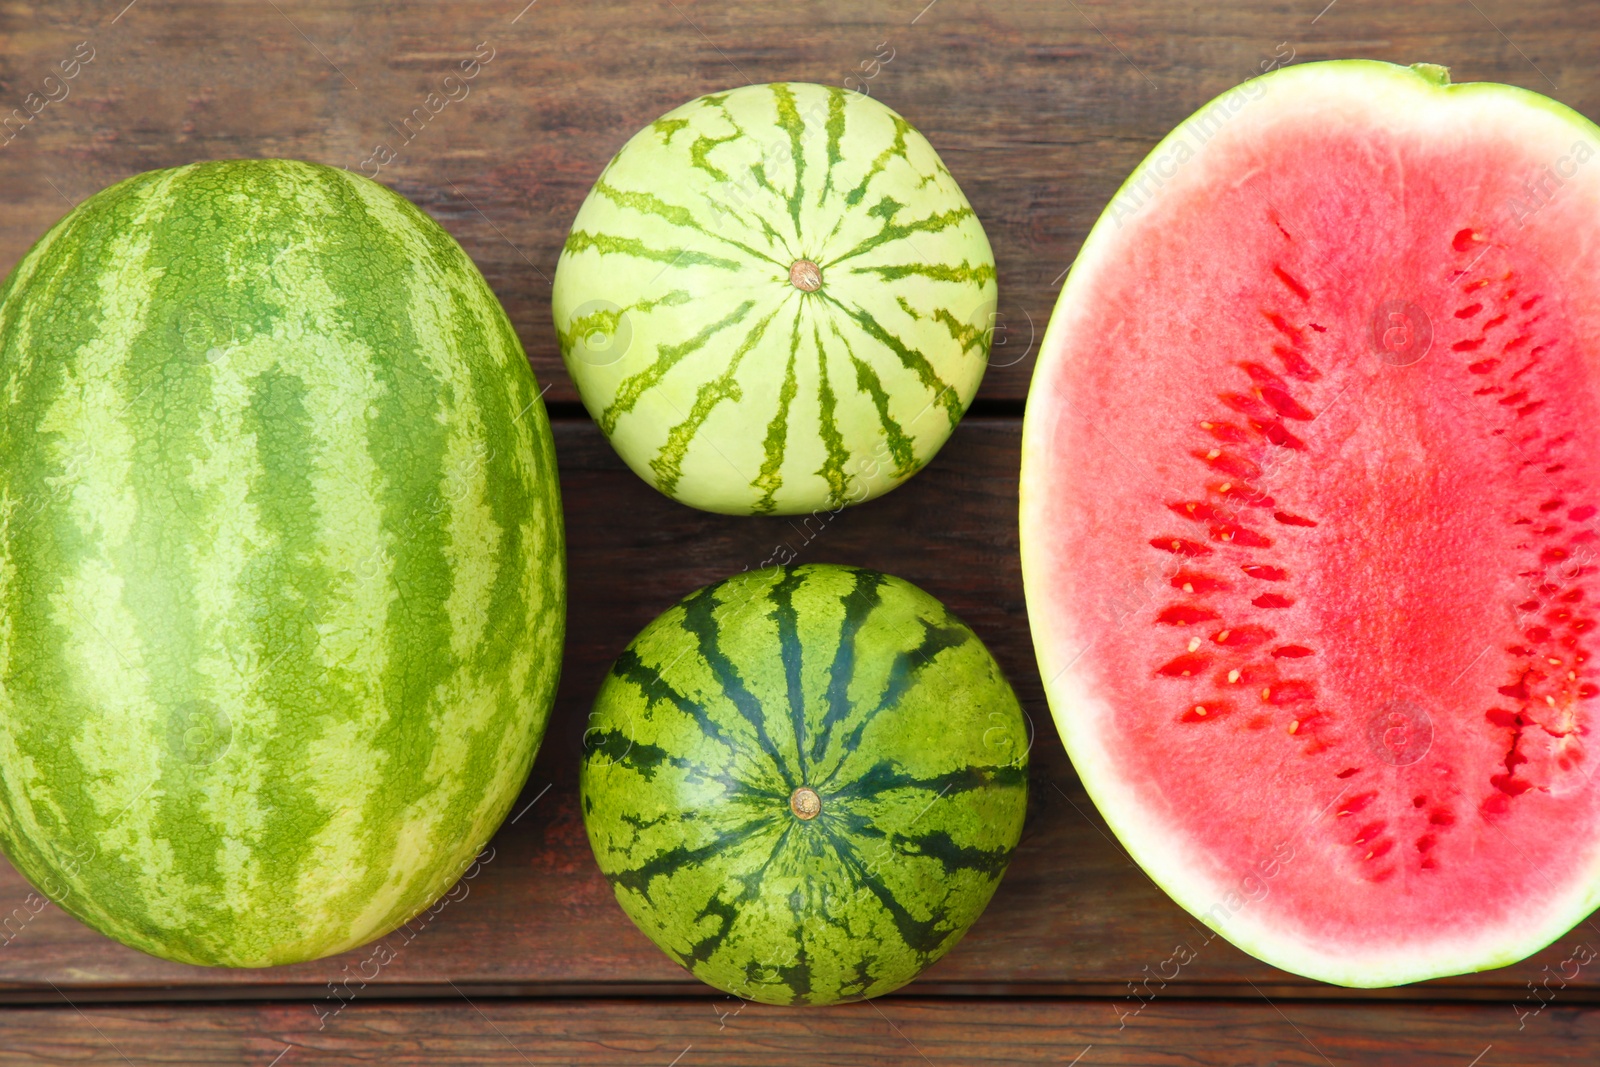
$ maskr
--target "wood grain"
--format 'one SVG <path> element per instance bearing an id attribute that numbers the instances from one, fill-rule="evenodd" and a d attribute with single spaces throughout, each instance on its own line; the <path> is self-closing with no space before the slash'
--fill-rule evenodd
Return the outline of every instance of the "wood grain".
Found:
<path id="1" fill-rule="evenodd" d="M 1369 1067 L 1591 1067 L 1600 1037 L 1600 1009 L 1553 1006 L 1518 1030 L 1518 1020 L 1501 1005 L 1376 1005 L 1271 1001 L 1154 1003 L 1136 1018 L 1120 1019 L 1104 1002 L 1080 1000 L 985 1001 L 893 998 L 829 1009 L 798 1010 L 674 1000 L 497 1002 L 451 994 L 451 999 L 405 1005 L 352 1003 L 326 1020 L 305 1005 L 40 1008 L 14 1010 L 5 1017 L 5 1065 L 225 1064 L 288 1067 L 383 1063 L 391 1067 L 451 1064 L 533 1067 L 578 1063 L 619 1067 L 802 1064 L 806 1067 L 905 1067 L 1049 1064 L 1088 1067 L 1312 1067 L 1356 1063 Z"/>
<path id="2" fill-rule="evenodd" d="M 206 158 L 289 155 L 362 170 L 381 143 L 396 153 L 377 177 L 420 204 L 461 240 L 502 298 L 555 407 L 571 551 L 572 617 L 561 695 L 529 786 L 462 895 L 382 941 L 393 961 L 375 967 L 372 946 L 328 961 L 266 971 L 218 971 L 169 964 L 118 946 L 36 899 L 19 876 L 0 861 L 0 1000 L 31 1002 L 0 1015 L 0 1063 L 496 1063 L 1117 1064 L 1592 1064 L 1600 1038 L 1600 982 L 1592 972 L 1561 986 L 1562 961 L 1600 941 L 1592 919 L 1537 956 L 1507 969 L 1397 990 L 1357 993 L 1313 984 L 1262 965 L 1201 930 L 1123 855 L 1077 783 L 1044 706 L 1028 636 L 1016 556 L 1017 415 L 1058 284 L 1093 221 L 1126 174 L 1178 120 L 1275 57 L 1446 62 L 1459 80 L 1509 81 L 1600 116 L 1600 24 L 1594 3 L 1427 0 L 1404 4 L 1101 2 L 625 2 L 388 3 L 210 0 L 0 3 L 0 115 L 57 96 L 0 147 L 0 271 L 6 271 L 70 205 L 129 174 Z M 1036 728 L 1029 825 L 1013 868 L 973 933 L 902 996 L 871 1004 L 800 1013 L 745 1005 L 702 988 L 632 929 L 593 866 L 575 804 L 575 771 L 589 699 L 608 661 L 645 622 L 689 590 L 743 568 L 789 560 L 861 563 L 899 573 L 942 598 L 986 639 L 1014 681 Z M 549 284 L 570 220 L 604 162 L 642 124 L 695 95 L 748 82 L 789 79 L 845 84 L 847 77 L 908 117 L 938 148 L 984 220 L 999 261 L 999 341 L 976 411 L 1004 417 L 968 419 L 929 470 L 888 497 L 823 524 L 708 516 L 664 501 L 623 468 L 577 406 L 550 331 Z M 467 94 L 422 123 L 415 110 L 474 52 L 485 56 Z M 59 79 L 81 41 L 95 53 L 65 84 Z M 1179 945 L 1196 958 L 1163 984 Z M 891 49 L 894 57 L 868 80 L 862 67 Z"/>
<path id="3" fill-rule="evenodd" d="M 329 981 L 398 992 L 447 992 L 450 979 L 466 988 L 501 993 L 695 992 L 700 987 L 630 926 L 594 865 L 576 805 L 576 769 L 589 702 L 608 663 L 644 624 L 688 591 L 741 569 L 784 560 L 850 562 L 899 574 L 941 598 L 989 644 L 1019 692 L 1034 728 L 1030 816 L 1018 856 L 986 914 L 964 941 L 909 990 L 918 993 L 1098 992 L 1132 1005 L 1154 988 L 1171 997 L 1224 993 L 1342 996 L 1350 994 L 1278 972 L 1216 939 L 1178 908 L 1120 851 L 1075 778 L 1044 703 L 1027 630 L 1014 527 L 1019 428 L 1015 419 L 968 418 L 927 471 L 879 501 L 843 512 L 825 526 L 784 519 L 739 519 L 698 512 L 663 499 L 624 467 L 591 423 L 569 420 L 556 424 L 570 545 L 571 613 L 565 673 L 549 733 L 514 817 L 493 840 L 493 856 L 436 917 L 421 919 L 381 942 L 397 957 L 379 967 L 373 946 L 322 962 L 267 970 L 210 970 L 163 962 L 114 944 L 51 907 L 24 923 L 0 953 L 0 998 L 39 1001 L 58 996 L 51 984 L 79 998 L 182 995 L 338 997 Z M 1594 967 L 1559 989 L 1560 964 L 1582 944 L 1600 947 L 1600 929 L 1587 923 L 1545 953 L 1508 969 L 1392 994 L 1516 999 L 1547 978 L 1564 998 L 1600 998 Z M 29 889 L 13 870 L 0 864 L 0 918 L 25 903 Z M 1197 958 L 1175 971 L 1168 962 L 1180 945 Z"/>
<path id="4" fill-rule="evenodd" d="M 140 0 L 116 17 L 126 0 L 0 4 L 0 112 L 23 105 L 79 41 L 90 41 L 96 58 L 0 152 L 0 271 L 5 271 L 72 203 L 135 172 L 208 158 L 272 155 L 298 157 L 361 170 L 380 143 L 395 151 L 392 163 L 365 169 L 423 206 L 464 243 L 506 305 L 536 368 L 559 401 L 576 397 L 560 365 L 550 322 L 549 281 L 576 208 L 606 162 L 632 133 L 668 109 L 703 93 L 754 81 L 805 80 L 862 87 L 907 116 L 938 148 L 983 219 L 996 252 L 1001 298 L 998 345 L 980 397 L 1004 402 L 1022 399 L 1058 283 L 1095 218 L 1132 167 L 1180 120 L 1278 55 L 1298 61 L 1353 57 L 1448 63 L 1459 80 L 1500 80 L 1548 93 L 1589 115 L 1600 115 L 1599 23 L 1593 5 L 1563 0 L 1338 4 L 1314 20 L 1325 0 L 1292 6 L 1273 0 L 1195 5 L 1175 0 L 977 3 L 971 0 L 774 3 L 626 2 L 385 3 Z M 405 122 L 481 44 L 491 54 L 465 93 L 427 121 Z"/>

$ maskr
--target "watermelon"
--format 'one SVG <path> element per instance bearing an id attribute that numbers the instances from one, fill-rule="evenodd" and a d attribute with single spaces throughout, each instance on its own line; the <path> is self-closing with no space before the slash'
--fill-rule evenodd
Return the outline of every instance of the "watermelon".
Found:
<path id="1" fill-rule="evenodd" d="M 874 996 L 901 987 L 953 946 L 987 906 L 1020 837 L 1026 804 L 1028 738 L 1018 700 L 980 639 L 931 596 L 899 578 L 838 565 L 806 565 L 742 573 L 690 595 L 647 626 L 618 658 L 603 681 L 589 721 L 580 776 L 582 813 L 595 856 L 624 911 L 652 941 L 703 981 L 742 998 L 776 1004 L 825 1004 Z"/>
<path id="2" fill-rule="evenodd" d="M 864 95 L 819 85 L 776 82 L 704 96 L 666 114 L 633 137 L 607 166 L 581 207 L 560 257 L 553 292 L 553 315 L 565 364 L 591 414 L 632 469 L 661 492 L 695 507 L 731 514 L 797 514 L 840 509 L 885 493 L 911 476 L 937 452 L 970 404 L 987 364 L 997 292 L 992 251 L 971 206 L 930 144 L 898 114 Z"/>
<path id="3" fill-rule="evenodd" d="M 498 826 L 524 781 L 552 704 L 564 628 L 564 549 L 552 438 L 536 385 L 506 314 L 461 248 L 414 205 L 371 181 L 334 168 L 280 160 L 211 162 L 138 175 L 89 198 L 40 239 L 0 291 L 0 783 L 0 847 L 25 876 L 82 921 L 131 946 L 179 962 L 258 967 L 344 951 L 403 923 L 449 886 Z"/>
<path id="4" fill-rule="evenodd" d="M 1174 130 L 1130 177 L 1085 241 L 1046 333 L 1028 403 L 1023 441 L 1021 539 L 1029 615 L 1053 713 L 1078 774 L 1127 851 L 1183 907 L 1244 951 L 1290 972 L 1348 986 L 1385 986 L 1510 964 L 1551 943 L 1600 904 L 1600 785 L 1595 782 L 1597 539 L 1600 467 L 1600 129 L 1559 104 L 1517 87 L 1451 83 L 1442 67 L 1339 61 L 1284 68 L 1226 93 Z"/>

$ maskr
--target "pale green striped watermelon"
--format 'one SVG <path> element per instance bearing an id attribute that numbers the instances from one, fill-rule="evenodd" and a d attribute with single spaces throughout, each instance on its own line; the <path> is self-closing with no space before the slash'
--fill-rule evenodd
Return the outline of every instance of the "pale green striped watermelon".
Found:
<path id="1" fill-rule="evenodd" d="M 987 363 L 997 294 L 993 256 L 981 223 L 931 145 L 899 115 L 866 96 L 822 85 L 777 82 L 701 97 L 663 116 L 632 138 L 609 164 L 584 202 L 563 251 L 554 284 L 553 315 L 567 367 L 588 409 L 630 467 L 657 489 L 689 505 L 723 513 L 792 514 L 839 509 L 891 490 L 928 463 L 970 405 Z"/>
<path id="2" fill-rule="evenodd" d="M 181 962 L 254 966 L 311 959 L 353 947 L 402 923 L 447 888 L 495 830 L 524 782 L 553 701 L 564 628 L 564 551 L 552 438 L 534 380 L 505 313 L 460 246 L 412 204 L 375 183 L 333 168 L 276 160 L 207 163 L 136 176 L 90 198 L 52 229 L 14 270 L 0 298 L 0 798 L 0 846 L 17 867 L 76 917 L 126 944 Z"/>
<path id="3" fill-rule="evenodd" d="M 658 946 L 704 981 L 743 998 L 778 1004 L 823 1004 L 875 996 L 901 987 L 952 947 L 984 910 L 1018 844 L 1026 807 L 1028 737 L 1021 708 L 995 661 L 975 634 L 931 596 L 901 579 L 848 566 L 810 565 L 747 572 L 696 592 L 656 619 L 622 653 L 603 682 L 587 732 L 580 784 L 585 823 L 596 857 L 624 910 Z"/>

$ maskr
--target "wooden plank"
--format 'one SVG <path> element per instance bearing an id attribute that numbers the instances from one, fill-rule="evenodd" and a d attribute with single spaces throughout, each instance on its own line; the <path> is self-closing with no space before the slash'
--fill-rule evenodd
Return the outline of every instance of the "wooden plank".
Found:
<path id="1" fill-rule="evenodd" d="M 1599 28 L 1585 5 L 1426 0 L 1405 6 L 1337 5 L 1316 18 L 1263 0 L 1238 3 L 98 3 L 0 6 L 0 118 L 30 93 L 61 97 L 58 79 L 80 40 L 95 57 L 70 80 L 66 97 L 54 100 L 0 151 L 0 270 L 5 270 L 73 202 L 133 172 L 210 157 L 273 154 L 315 159 L 359 169 L 380 140 L 399 151 L 379 177 L 432 211 L 478 259 L 558 403 L 573 399 L 550 334 L 547 285 L 568 223 L 603 162 L 638 126 L 690 96 L 747 81 L 804 78 L 838 84 L 878 53 L 881 41 L 895 57 L 870 81 L 936 143 L 985 220 L 1000 263 L 1004 345 L 982 394 L 990 411 L 1012 409 L 1024 394 L 1036 329 L 1043 329 L 1061 272 L 1122 177 L 1174 122 L 1269 59 L 1293 49 L 1296 61 L 1360 55 L 1451 63 L 1459 80 L 1491 79 L 1551 93 L 1582 111 L 1600 115 Z M 355 990 L 417 994 L 690 992 L 699 988 L 628 925 L 594 870 L 575 805 L 574 768 L 595 680 L 636 628 L 689 589 L 747 566 L 789 557 L 883 567 L 910 578 L 945 599 L 983 634 L 1015 681 L 1037 728 L 1032 810 L 1020 855 L 984 920 L 909 993 L 1078 992 L 1104 995 L 1094 1010 L 1115 1016 L 1157 995 L 1140 1024 L 1210 993 L 1348 996 L 1269 969 L 1204 934 L 1129 862 L 1110 839 L 1067 765 L 1042 702 L 1024 621 L 1014 533 L 1017 426 L 1013 420 L 969 419 L 944 455 L 911 485 L 867 507 L 826 522 L 707 517 L 663 501 L 619 465 L 598 434 L 580 418 L 558 426 L 572 544 L 572 636 L 560 702 L 538 764 L 520 803 L 532 805 L 494 840 L 494 853 L 436 916 L 421 918 L 382 943 L 394 959 L 374 969 L 372 947 L 329 961 L 271 971 L 212 971 L 162 963 L 109 942 L 29 895 L 30 889 L 0 863 L 0 997 L 294 997 L 314 1003 L 251 1011 L 326 1012 Z M 1496 998 L 1501 1013 L 1600 998 L 1600 982 L 1585 972 L 1562 987 L 1563 963 L 1600 939 L 1590 923 L 1515 968 L 1393 992 L 1389 997 Z M 484 59 L 468 96 L 405 132 L 428 93 L 475 51 Z M 1242 1018 L 1229 1063 L 1276 1046 Z M 1195 959 L 1162 984 L 1181 945 Z M 1547 1008 L 1540 1025 L 1587 1016 Z"/>
<path id="2" fill-rule="evenodd" d="M 576 397 L 560 366 L 550 323 L 549 281 L 573 214 L 604 163 L 633 132 L 669 108 L 700 94 L 753 81 L 804 79 L 866 88 L 919 126 L 941 152 L 983 219 L 996 251 L 1001 296 L 1000 341 L 980 397 L 1014 402 L 1025 395 L 1035 343 L 1047 320 L 1061 274 L 1120 181 L 1167 130 L 1210 98 L 1276 59 L 1371 58 L 1449 63 L 1460 80 L 1499 80 L 1546 92 L 1590 115 L 1600 115 L 1600 87 L 1591 58 L 1600 50 L 1600 26 L 1588 6 L 1557 0 L 1388 4 L 1288 7 L 1271 0 L 1199 5 L 1176 0 L 1042 4 L 908 0 L 712 3 L 437 3 L 403 0 L 376 9 L 350 0 L 331 3 L 183 0 L 123 4 L 69 0 L 0 6 L 0 111 L 57 95 L 0 152 L 7 209 L 0 221 L 0 270 L 7 270 L 71 203 L 135 172 L 207 158 L 284 154 L 368 171 L 424 206 L 462 241 L 501 296 L 553 400 Z M 93 60 L 64 84 L 58 70 L 80 40 L 91 42 Z M 442 82 L 476 52 L 488 56 L 464 91 Z M 459 96 L 431 116 L 425 109 L 429 92 Z M 381 143 L 396 154 L 386 167 L 367 162 Z"/>
<path id="3" fill-rule="evenodd" d="M 497 1001 L 453 998 L 409 1005 L 351 1003 L 336 1016 L 321 1017 L 305 1005 L 48 1008 L 12 1010 L 5 1019 L 6 1064 L 252 1064 L 280 1066 L 386 1063 L 390 1067 L 452 1063 L 514 1067 L 573 1064 L 674 1067 L 779 1063 L 823 1067 L 1035 1064 L 1146 1067 L 1235 1067 L 1242 1064 L 1312 1067 L 1354 1063 L 1378 1067 L 1592 1066 L 1600 1034 L 1600 1009 L 1550 1006 L 1540 1016 L 1519 1020 L 1506 1005 L 1388 1005 L 1266 1001 L 1154 1003 L 1136 1018 L 1120 1019 L 1105 1002 L 1086 1000 L 993 1002 L 895 998 L 825 1009 L 783 1009 L 747 1004 L 741 1011 L 703 1000 Z"/>
<path id="4" fill-rule="evenodd" d="M 1017 688 L 1035 728 L 1030 819 L 1014 866 L 974 932 L 910 990 L 919 993 L 1095 992 L 1121 997 L 1128 1008 L 1157 989 L 1164 997 L 1221 992 L 1344 996 L 1256 962 L 1205 931 L 1167 899 L 1115 845 L 1073 774 L 1043 701 L 1026 625 L 1014 525 L 1019 426 L 1013 419 L 970 418 L 931 467 L 898 491 L 827 521 L 729 518 L 695 511 L 663 499 L 626 469 L 587 420 L 556 423 L 570 545 L 571 599 L 570 636 L 561 690 L 550 730 L 513 821 L 494 838 L 492 855 L 441 910 L 374 945 L 327 961 L 264 971 L 209 970 L 167 963 L 121 947 L 50 907 L 33 914 L 27 885 L 0 863 L 0 926 L 11 938 L 0 952 L 0 995 L 15 1000 L 54 999 L 57 986 L 74 997 L 187 996 L 296 996 L 337 1003 L 329 982 L 394 991 L 449 993 L 448 980 L 468 989 L 504 992 L 691 992 L 698 986 L 629 925 L 594 866 L 577 810 L 575 776 L 589 701 L 610 660 L 653 615 L 692 589 L 744 568 L 783 560 L 852 562 L 900 574 L 944 600 L 988 642 Z M 1600 997 L 1594 968 L 1583 969 L 1562 990 L 1560 974 L 1581 943 L 1600 946 L 1600 929 L 1587 925 L 1535 959 L 1492 974 L 1451 980 L 1395 996 L 1533 998 L 1527 984 L 1547 982 L 1565 998 Z"/>

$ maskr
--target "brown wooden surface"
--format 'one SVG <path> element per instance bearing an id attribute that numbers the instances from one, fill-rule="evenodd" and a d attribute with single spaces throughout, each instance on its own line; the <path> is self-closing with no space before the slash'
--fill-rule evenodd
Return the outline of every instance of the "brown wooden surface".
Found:
<path id="1" fill-rule="evenodd" d="M 1292 49 L 1295 62 L 1356 56 L 1450 64 L 1458 80 L 1502 80 L 1600 116 L 1600 5 L 1543 0 L 304 3 L 299 0 L 0 3 L 0 116 L 32 94 L 82 40 L 95 56 L 0 153 L 0 272 L 69 207 L 93 191 L 144 169 L 224 156 L 285 155 L 359 168 L 381 141 L 397 151 L 379 179 L 420 203 L 454 233 L 485 271 L 550 389 L 568 519 L 572 586 L 569 654 L 550 732 L 516 812 L 466 893 L 435 915 L 389 937 L 395 959 L 362 981 L 370 951 L 273 971 L 217 971 L 169 964 L 120 947 L 29 898 L 30 888 L 0 861 L 0 999 L 33 1005 L 0 1013 L 0 1063 L 1596 1063 L 1600 980 L 1591 967 L 1563 987 L 1554 975 L 1580 946 L 1600 946 L 1600 921 L 1584 924 L 1534 960 L 1424 987 L 1354 993 L 1283 975 L 1206 934 L 1133 867 L 1083 794 L 1049 721 L 1027 636 L 1014 533 L 1019 418 L 1037 341 L 1062 276 L 1100 208 L 1154 143 L 1204 101 Z M 575 765 L 593 686 L 631 634 L 684 592 L 789 550 L 800 561 L 838 561 L 890 569 L 941 597 L 985 638 L 1015 683 L 1036 728 L 1030 818 L 1016 862 L 981 923 L 904 995 L 879 1004 L 803 1013 L 746 1007 L 706 991 L 654 950 L 621 914 L 594 868 L 575 806 Z M 601 166 L 633 131 L 669 108 L 703 92 L 777 78 L 860 85 L 861 64 L 892 49 L 895 56 L 866 84 L 935 143 L 979 212 L 997 252 L 1002 341 L 975 408 L 942 455 L 912 484 L 818 529 L 787 520 L 739 520 L 697 513 L 659 498 L 617 461 L 575 402 L 552 336 L 548 284 L 570 220 Z M 474 50 L 494 49 L 465 99 L 450 103 L 407 144 L 399 124 Z M 1156 977 L 1181 945 L 1196 957 L 1165 985 Z M 318 1017 L 357 998 L 319 1032 Z"/>
<path id="2" fill-rule="evenodd" d="M 579 1063 L 622 1067 L 801 1063 L 807 1067 L 923 1067 L 927 1065 L 1046 1064 L 1082 1067 L 1314 1067 L 1358 1063 L 1366 1067 L 1593 1067 L 1600 1042 L 1600 1009 L 1551 1006 L 1538 1016 L 1519 1019 L 1502 1005 L 1391 1005 L 1307 1003 L 1253 997 L 1247 1001 L 1153 1002 L 1137 1017 L 1121 1017 L 1104 1002 L 1082 999 L 1001 1001 L 884 998 L 879 1001 L 804 1012 L 699 999 L 499 1001 L 450 993 L 449 998 L 406 1005 L 349 1003 L 339 1015 L 326 1018 L 302 1004 L 239 1005 L 224 1012 L 197 1006 L 17 1008 L 7 1017 L 0 1062 L 99 1064 L 212 1064 L 270 1067 L 382 1063 L 390 1067 L 459 1064 L 535 1067 Z"/>

